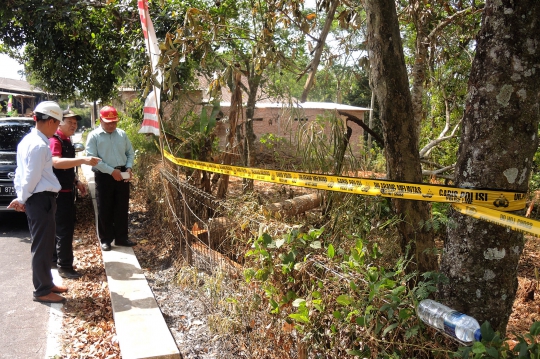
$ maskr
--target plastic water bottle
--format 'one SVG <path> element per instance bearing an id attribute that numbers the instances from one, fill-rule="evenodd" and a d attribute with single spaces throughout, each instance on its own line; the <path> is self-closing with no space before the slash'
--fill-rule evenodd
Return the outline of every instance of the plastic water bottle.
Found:
<path id="1" fill-rule="evenodd" d="M 481 339 L 480 326 L 476 319 L 465 314 L 461 313 L 433 300 L 427 299 L 420 302 L 417 308 L 417 313 L 420 319 L 427 324 L 439 330 L 443 331 L 447 334 L 465 344 L 470 345 L 474 341 L 480 341 Z"/>

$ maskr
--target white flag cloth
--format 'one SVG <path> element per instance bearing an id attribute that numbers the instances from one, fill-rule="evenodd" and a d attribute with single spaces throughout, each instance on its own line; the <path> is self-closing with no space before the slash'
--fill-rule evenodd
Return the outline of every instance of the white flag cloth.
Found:
<path id="1" fill-rule="evenodd" d="M 160 84 L 162 81 L 162 76 L 161 71 L 157 69 L 157 65 L 160 53 L 158 43 L 153 25 L 148 10 L 147 0 L 138 0 L 138 6 L 141 23 L 147 50 L 150 60 L 153 72 L 157 72 L 156 77 Z M 138 133 L 152 133 L 159 137 L 159 116 L 160 94 L 160 88 L 154 86 L 153 90 L 148 96 L 145 101 L 143 123 Z"/>
<path id="2" fill-rule="evenodd" d="M 149 94 L 145 101 L 144 108 L 143 112 L 144 112 L 143 122 L 139 133 L 151 133 L 157 136 L 159 136 L 160 133 L 158 117 L 158 110 L 159 108 L 156 104 L 156 99 L 159 98 L 160 89 L 156 89 Z M 154 92 L 157 91 L 157 93 Z"/>

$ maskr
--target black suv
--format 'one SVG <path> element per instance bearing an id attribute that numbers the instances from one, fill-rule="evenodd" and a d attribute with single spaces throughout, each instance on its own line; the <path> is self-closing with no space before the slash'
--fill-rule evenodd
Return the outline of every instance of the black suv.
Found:
<path id="1" fill-rule="evenodd" d="M 16 161 L 16 156 L 17 146 L 22 139 L 35 125 L 35 123 L 32 118 L 24 117 L 9 117 L 7 118 L 0 118 L 0 211 L 5 210 L 11 201 L 16 198 L 14 184 L 15 170 L 17 166 Z"/>

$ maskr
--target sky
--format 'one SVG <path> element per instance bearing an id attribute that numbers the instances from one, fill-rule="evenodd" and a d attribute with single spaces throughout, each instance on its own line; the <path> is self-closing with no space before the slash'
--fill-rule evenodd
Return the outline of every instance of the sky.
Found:
<path id="1" fill-rule="evenodd" d="M 20 76 L 17 72 L 19 70 L 23 70 L 23 66 L 21 65 L 15 60 L 4 54 L 0 54 L 0 77 L 15 79 L 20 80 L 25 78 Z"/>

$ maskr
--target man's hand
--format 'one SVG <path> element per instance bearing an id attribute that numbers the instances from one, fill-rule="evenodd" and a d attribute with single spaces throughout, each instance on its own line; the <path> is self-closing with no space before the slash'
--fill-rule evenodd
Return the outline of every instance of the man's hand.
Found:
<path id="1" fill-rule="evenodd" d="M 87 189 L 85 183 L 84 185 L 81 181 L 77 181 L 76 186 L 77 189 L 82 197 L 85 197 L 87 193 Z"/>
<path id="2" fill-rule="evenodd" d="M 121 173 L 122 172 L 118 169 L 114 169 L 111 175 L 116 181 L 122 181 L 123 179 Z"/>
<path id="3" fill-rule="evenodd" d="M 12 208 L 19 212 L 25 212 L 25 204 L 20 203 L 17 199 L 14 199 L 8 206 L 7 208 L 10 209 Z"/>
<path id="4" fill-rule="evenodd" d="M 126 182 L 132 181 L 131 180 L 133 177 L 132 170 L 131 168 L 127 168 L 126 172 L 130 174 L 130 178 L 128 179 L 123 180 Z"/>
<path id="5" fill-rule="evenodd" d="M 84 157 L 84 164 L 91 166 L 95 166 L 96 165 L 101 161 L 101 159 L 97 157 L 93 157 L 89 156 L 90 157 Z"/>

